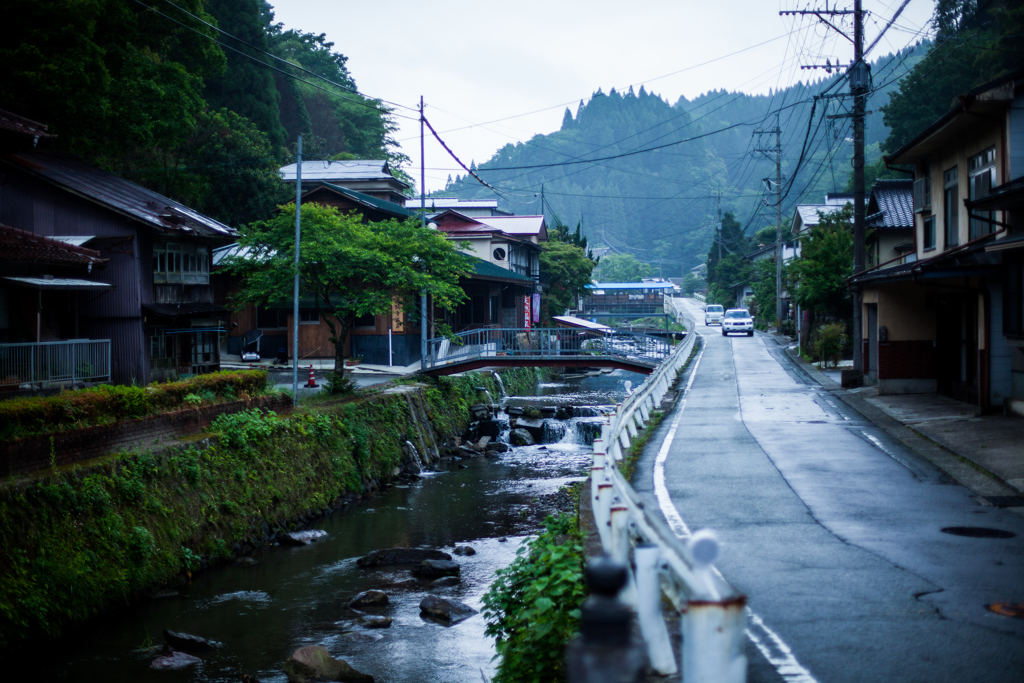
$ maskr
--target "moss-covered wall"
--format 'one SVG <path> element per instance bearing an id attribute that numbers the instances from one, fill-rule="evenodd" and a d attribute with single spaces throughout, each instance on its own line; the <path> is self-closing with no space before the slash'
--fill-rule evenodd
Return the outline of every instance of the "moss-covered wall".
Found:
<path id="1" fill-rule="evenodd" d="M 197 437 L 191 445 L 114 455 L 88 467 L 61 468 L 31 479 L 9 480 L 0 487 L 0 646 L 4 650 L 31 636 L 59 634 L 64 627 L 162 586 L 182 581 L 189 573 L 261 543 L 279 530 L 286 530 L 393 479 L 401 472 L 404 441 L 410 440 L 421 453 L 437 453 L 440 442 L 466 429 L 469 405 L 487 400 L 475 387 L 485 387 L 497 398 L 498 388 L 490 374 L 471 373 L 399 386 L 335 404 L 326 404 L 299 410 L 285 417 L 252 411 L 222 417 L 214 425 L 214 433 Z M 502 375 L 509 393 L 529 393 L 543 372 L 520 368 Z"/>

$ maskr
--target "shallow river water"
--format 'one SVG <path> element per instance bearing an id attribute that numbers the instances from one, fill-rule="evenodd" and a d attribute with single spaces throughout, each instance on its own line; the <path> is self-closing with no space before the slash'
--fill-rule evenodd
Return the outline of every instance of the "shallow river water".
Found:
<path id="1" fill-rule="evenodd" d="M 392 487 L 367 500 L 317 521 L 311 528 L 325 529 L 329 536 L 307 547 L 264 547 L 251 554 L 259 563 L 251 566 L 224 565 L 195 576 L 178 596 L 156 599 L 96 619 L 33 657 L 41 680 L 164 682 L 237 681 L 246 673 L 265 683 L 287 681 L 281 665 L 299 647 L 318 644 L 381 683 L 489 681 L 495 669 L 493 640 L 484 636 L 485 622 L 480 614 L 451 627 L 421 618 L 418 603 L 428 592 L 456 599 L 478 609 L 496 569 L 509 565 L 522 541 L 539 528 L 535 499 L 582 477 L 589 467 L 591 449 L 586 443 L 587 428 L 573 423 L 600 421 L 596 416 L 570 419 L 562 436 L 560 424 L 553 424 L 544 444 L 514 448 L 495 459 L 487 458 L 447 461 L 415 482 Z M 431 590 L 426 583 L 412 580 L 408 568 L 359 569 L 355 561 L 373 549 L 395 547 L 432 547 L 451 552 L 456 544 L 473 546 L 477 555 L 453 557 L 462 565 L 461 585 Z M 506 405 L 610 406 L 623 400 L 627 380 L 637 387 L 644 377 L 618 370 L 610 374 L 538 385 L 536 395 L 506 398 Z M 202 664 L 174 672 L 150 670 L 165 628 L 221 641 L 225 647 L 202 656 Z M 391 628 L 373 631 L 359 626 L 359 615 L 345 606 L 354 593 L 373 588 L 384 589 L 391 602 L 381 613 L 394 619 Z"/>

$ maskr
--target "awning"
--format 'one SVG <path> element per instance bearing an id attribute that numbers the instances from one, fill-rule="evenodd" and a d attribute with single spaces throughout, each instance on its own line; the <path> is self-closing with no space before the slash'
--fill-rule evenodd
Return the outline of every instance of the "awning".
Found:
<path id="1" fill-rule="evenodd" d="M 74 246 L 82 246 L 86 243 L 95 238 L 95 236 L 51 236 L 52 239 Z"/>
<path id="2" fill-rule="evenodd" d="M 179 304 L 143 304 L 142 309 L 157 316 L 172 318 L 181 317 L 204 317 L 225 315 L 229 312 L 220 305 L 209 303 L 181 303 Z"/>
<path id="3" fill-rule="evenodd" d="M 22 277 L 3 277 L 3 279 L 19 286 L 42 290 L 80 290 L 95 291 L 113 289 L 113 285 L 106 283 L 95 282 L 82 279 L 64 278 Z"/>
<path id="4" fill-rule="evenodd" d="M 596 323 L 580 318 L 572 316 L 555 316 L 552 318 L 556 323 L 556 325 L 563 325 L 567 327 L 597 331 L 609 331 L 613 329 L 608 326 Z"/>

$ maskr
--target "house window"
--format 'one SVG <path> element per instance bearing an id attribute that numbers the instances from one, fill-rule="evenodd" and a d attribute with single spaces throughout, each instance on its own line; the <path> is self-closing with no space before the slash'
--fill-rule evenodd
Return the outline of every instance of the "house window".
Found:
<path id="1" fill-rule="evenodd" d="M 945 248 L 959 245 L 958 218 L 959 212 L 958 167 L 954 167 L 944 172 L 944 217 L 945 239 Z"/>
<path id="2" fill-rule="evenodd" d="M 320 320 L 320 313 L 318 309 L 300 309 L 300 324 L 319 324 Z"/>
<path id="3" fill-rule="evenodd" d="M 923 246 L 924 250 L 933 250 L 936 246 L 935 221 L 935 216 L 929 216 L 923 220 Z"/>
<path id="4" fill-rule="evenodd" d="M 262 307 L 257 307 L 256 315 L 257 321 L 257 328 L 264 329 L 284 329 L 288 327 L 287 315 L 288 311 L 284 309 L 270 309 Z"/>
<path id="5" fill-rule="evenodd" d="M 217 332 L 197 332 L 193 333 L 192 356 L 192 366 L 205 365 L 215 362 L 215 347 L 217 339 Z"/>
<path id="6" fill-rule="evenodd" d="M 930 164 L 926 163 L 923 170 L 923 206 L 929 209 L 931 208 L 932 195 L 931 180 L 931 171 Z"/>
<path id="7" fill-rule="evenodd" d="M 355 329 L 376 329 L 376 320 L 374 314 L 367 314 L 362 316 L 357 317 L 354 325 Z"/>
<path id="8" fill-rule="evenodd" d="M 993 147 L 969 159 L 969 199 L 973 201 L 989 195 L 992 187 L 995 183 L 995 148 Z M 969 238 L 974 239 L 989 234 L 992 230 L 992 223 L 971 217 L 970 221 Z M 992 212 L 971 212 L 976 215 L 990 219 L 994 217 Z"/>
<path id="9" fill-rule="evenodd" d="M 163 334 L 150 336 L 150 352 L 151 368 L 158 369 L 172 368 L 176 366 L 175 359 L 175 345 L 173 337 L 169 337 Z"/>
<path id="10" fill-rule="evenodd" d="M 190 244 L 174 243 L 155 243 L 153 249 L 153 260 L 154 284 L 170 283 L 199 284 L 209 284 L 209 251 L 207 247 Z"/>

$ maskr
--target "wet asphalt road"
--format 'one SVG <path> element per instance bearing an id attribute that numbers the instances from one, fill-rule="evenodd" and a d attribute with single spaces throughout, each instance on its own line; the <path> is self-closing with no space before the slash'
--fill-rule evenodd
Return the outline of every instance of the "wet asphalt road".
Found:
<path id="1" fill-rule="evenodd" d="M 750 682 L 926 681 L 1024 681 L 1024 620 L 996 615 L 985 608 L 992 602 L 1024 603 L 1024 516 L 979 504 L 966 489 L 824 391 L 798 369 L 770 336 L 722 338 L 720 328 L 696 327 L 706 342 L 686 401 L 665 418 L 636 470 L 633 487 L 656 508 L 651 475 L 655 456 L 672 422 L 679 417 L 679 427 L 664 469 L 672 503 L 692 530 L 712 527 L 724 543 L 718 569 L 749 599 L 752 639 L 747 642 Z M 993 528 L 1017 534 L 1011 539 L 972 538 L 944 534 L 939 529 L 956 526 Z M 701 311 L 688 299 L 689 317 L 704 320 Z"/>

